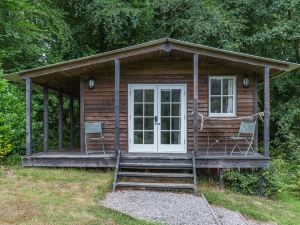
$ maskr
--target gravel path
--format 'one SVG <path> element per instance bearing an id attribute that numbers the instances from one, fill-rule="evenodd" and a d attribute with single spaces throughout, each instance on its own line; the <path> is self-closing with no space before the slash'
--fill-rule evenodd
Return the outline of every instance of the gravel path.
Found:
<path id="1" fill-rule="evenodd" d="M 136 191 L 135 191 L 126 191 L 122 192 L 117 192 L 109 193 L 103 203 L 105 207 L 119 211 L 129 215 L 135 218 L 172 225 L 216 225 L 220 224 L 225 225 L 273 225 L 275 224 L 260 223 L 253 220 L 247 220 L 238 212 L 219 207 L 212 207 L 207 204 L 204 198 L 188 194 L 179 194 L 167 192 Z M 217 222 L 214 218 L 211 211 L 212 209 L 219 222 Z"/>
<path id="2" fill-rule="evenodd" d="M 274 223 L 266 223 L 260 222 L 253 220 L 248 220 L 243 217 L 239 212 L 232 211 L 221 207 L 216 207 L 214 206 L 212 207 L 219 219 L 222 225 L 277 225 Z"/>
<path id="3" fill-rule="evenodd" d="M 184 194 L 180 194 L 165 192 L 136 191 L 135 191 L 128 191 L 124 192 L 119 192 L 109 193 L 104 203 L 104 206 L 127 214 L 135 218 L 159 222 L 171 225 L 209 225 L 216 225 L 215 221 L 204 201 L 201 197 L 196 197 L 192 195 Z"/>

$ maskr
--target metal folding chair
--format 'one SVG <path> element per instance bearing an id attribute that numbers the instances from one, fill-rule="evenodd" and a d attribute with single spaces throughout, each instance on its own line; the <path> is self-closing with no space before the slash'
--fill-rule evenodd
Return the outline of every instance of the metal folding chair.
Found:
<path id="1" fill-rule="evenodd" d="M 247 150 L 245 154 L 246 157 L 251 149 L 255 155 L 256 154 L 255 149 L 254 151 L 253 145 L 255 134 L 256 125 L 256 121 L 252 122 L 249 122 L 241 121 L 239 132 L 237 136 L 234 136 L 228 137 L 228 140 L 237 142 L 234 146 L 231 152 L 231 156 L 232 155 L 236 148 L 241 152 L 240 143 L 243 142 L 247 144 L 248 145 Z"/>
<path id="2" fill-rule="evenodd" d="M 105 155 L 104 138 L 103 132 L 102 128 L 102 123 L 100 122 L 85 122 L 85 145 L 86 153 L 88 153 L 88 141 L 91 140 L 100 140 L 102 143 L 102 149 Z M 92 136 L 92 137 L 89 136 L 93 135 Z"/>

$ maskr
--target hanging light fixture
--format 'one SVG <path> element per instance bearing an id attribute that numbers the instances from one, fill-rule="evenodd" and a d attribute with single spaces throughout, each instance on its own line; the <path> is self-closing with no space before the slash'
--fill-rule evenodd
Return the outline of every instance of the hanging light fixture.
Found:
<path id="1" fill-rule="evenodd" d="M 249 82 L 250 84 L 249 78 L 246 76 L 244 76 L 242 80 L 242 84 L 244 88 L 248 88 L 249 86 Z"/>
<path id="2" fill-rule="evenodd" d="M 94 78 L 90 77 L 88 80 L 88 88 L 91 90 L 95 88 L 95 82 Z"/>

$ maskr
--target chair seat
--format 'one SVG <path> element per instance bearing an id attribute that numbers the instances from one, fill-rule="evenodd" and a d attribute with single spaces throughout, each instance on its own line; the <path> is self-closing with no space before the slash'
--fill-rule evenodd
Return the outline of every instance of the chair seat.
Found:
<path id="1" fill-rule="evenodd" d="M 245 140 L 246 138 L 247 137 L 243 137 L 231 136 L 233 137 L 228 137 L 228 139 L 233 140 Z"/>
<path id="2" fill-rule="evenodd" d="M 103 138 L 101 137 L 90 137 L 92 138 L 88 137 L 88 139 L 95 140 L 101 140 Z"/>

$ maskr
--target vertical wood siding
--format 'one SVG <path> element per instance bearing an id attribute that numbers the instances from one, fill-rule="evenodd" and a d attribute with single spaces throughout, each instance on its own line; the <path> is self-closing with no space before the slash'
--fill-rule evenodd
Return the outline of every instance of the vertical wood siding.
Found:
<path id="1" fill-rule="evenodd" d="M 193 108 L 193 61 L 179 61 L 163 59 L 159 61 L 138 62 L 127 65 L 121 65 L 120 100 L 120 149 L 124 151 L 128 151 L 128 84 L 134 83 L 163 84 L 168 84 L 172 83 L 181 84 L 187 84 L 187 108 L 188 112 L 187 125 L 187 132 L 188 150 L 193 150 L 193 118 L 192 114 Z M 96 81 L 96 85 L 93 90 L 89 90 L 86 81 L 84 85 L 84 96 L 85 111 L 84 121 L 100 121 L 104 123 L 105 148 L 112 151 L 114 147 L 114 70 L 109 71 L 98 71 L 92 74 Z M 236 108 L 238 117 L 243 116 L 248 116 L 254 114 L 254 77 L 249 74 L 250 82 L 250 86 L 246 89 L 242 87 L 242 78 L 246 72 L 236 69 L 209 64 L 204 64 L 200 62 L 199 69 L 199 112 L 207 116 L 208 114 L 208 79 L 209 75 L 236 75 L 237 79 L 237 101 Z M 207 132 L 211 136 L 217 137 L 227 132 L 232 135 L 237 133 L 240 125 L 240 120 L 226 121 L 218 119 L 211 119 L 205 122 L 204 130 L 199 132 L 199 150 L 206 150 L 207 142 Z M 89 149 L 100 149 L 100 143 L 94 142 L 89 142 Z M 216 146 L 216 148 L 223 149 L 225 146 Z M 221 126 L 225 128 L 217 128 Z"/>

